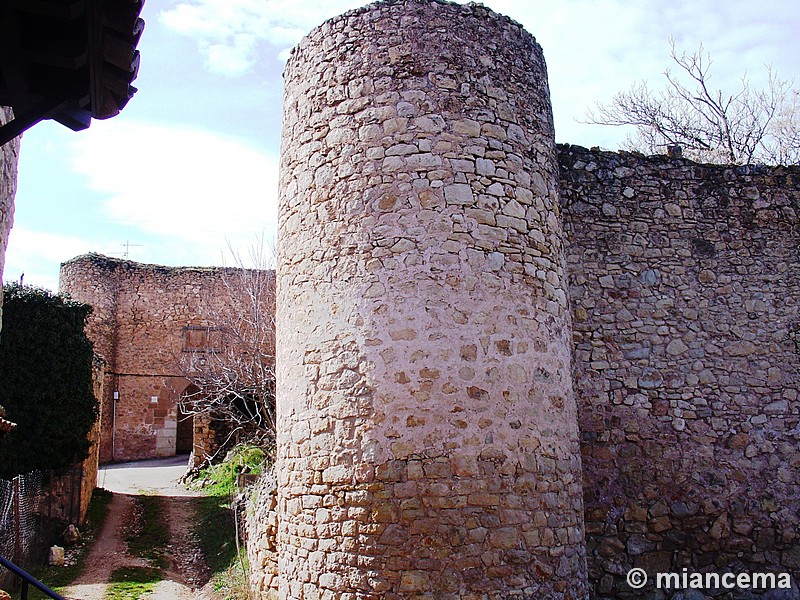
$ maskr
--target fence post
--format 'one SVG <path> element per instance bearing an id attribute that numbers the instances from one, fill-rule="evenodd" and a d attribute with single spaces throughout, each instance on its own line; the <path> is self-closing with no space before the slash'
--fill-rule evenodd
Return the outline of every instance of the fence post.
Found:
<path id="1" fill-rule="evenodd" d="M 12 507 L 14 527 L 14 562 L 17 564 L 21 564 L 22 545 L 21 534 L 20 505 L 20 487 L 19 474 L 13 480 L 13 486 Z"/>
<path id="2" fill-rule="evenodd" d="M 51 519 L 53 510 L 52 508 L 53 500 L 53 488 L 52 484 L 53 476 L 53 471 L 49 470 L 46 479 L 43 473 L 42 489 L 45 490 L 46 488 L 47 508 L 47 515 L 48 519 Z M 47 483 L 45 486 L 45 480 Z"/>

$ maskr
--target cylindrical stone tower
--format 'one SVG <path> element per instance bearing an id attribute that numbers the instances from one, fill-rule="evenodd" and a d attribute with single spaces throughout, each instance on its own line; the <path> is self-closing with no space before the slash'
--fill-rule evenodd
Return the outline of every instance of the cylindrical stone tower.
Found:
<path id="1" fill-rule="evenodd" d="M 583 540 L 581 475 L 576 412 L 570 373 L 571 337 L 558 209 L 557 168 L 545 66 L 540 47 L 518 24 L 483 7 L 424 0 L 378 2 L 329 21 L 313 31 L 295 49 L 287 65 L 281 173 L 277 329 L 279 526 L 279 577 L 281 598 L 585 598 L 587 589 Z"/>
<path id="2" fill-rule="evenodd" d="M 75 300 L 91 305 L 92 311 L 87 323 L 87 332 L 93 343 L 95 353 L 101 356 L 111 370 L 115 369 L 116 357 L 115 341 L 117 322 L 117 298 L 120 261 L 92 253 L 75 257 L 61 264 L 59 278 L 59 292 Z"/>
<path id="3" fill-rule="evenodd" d="M 61 264 L 59 279 L 59 293 L 68 295 L 71 299 L 92 305 L 92 312 L 87 320 L 86 332 L 94 347 L 94 352 L 103 359 L 104 365 L 103 397 L 98 399 L 101 403 L 101 422 L 99 436 L 99 459 L 102 464 L 115 460 L 113 437 L 115 417 L 115 405 L 114 392 L 118 390 L 117 369 L 117 304 L 120 275 L 120 261 L 92 253 L 75 257 Z"/>

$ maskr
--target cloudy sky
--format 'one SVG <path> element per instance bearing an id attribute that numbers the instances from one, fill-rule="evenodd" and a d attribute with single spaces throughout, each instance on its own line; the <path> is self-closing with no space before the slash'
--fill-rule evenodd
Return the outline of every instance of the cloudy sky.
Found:
<path id="1" fill-rule="evenodd" d="M 76 134 L 53 122 L 39 124 L 23 136 L 15 219 L 8 250 L 4 278 L 28 283 L 56 289 L 59 263 L 89 251 L 167 265 L 211 265 L 231 262 L 226 246 L 245 248 L 262 233 L 274 237 L 277 207 L 277 169 L 281 119 L 282 69 L 288 50 L 313 27 L 332 16 L 365 3 L 352 0 L 148 0 L 142 13 L 147 25 L 139 48 L 142 55 L 137 94 L 120 115 L 106 122 L 95 121 L 89 130 Z M 754 87 L 762 87 L 768 64 L 783 78 L 800 83 L 800 2 L 796 0 L 636 0 L 487 0 L 486 5 L 521 22 L 541 43 L 548 65 L 557 141 L 617 149 L 626 132 L 579 122 L 596 100 L 605 101 L 643 79 L 656 89 L 662 87 L 664 70 L 669 66 L 669 38 L 673 37 L 679 50 L 694 51 L 700 43 L 713 55 L 712 84 L 733 90 L 745 74 Z"/>

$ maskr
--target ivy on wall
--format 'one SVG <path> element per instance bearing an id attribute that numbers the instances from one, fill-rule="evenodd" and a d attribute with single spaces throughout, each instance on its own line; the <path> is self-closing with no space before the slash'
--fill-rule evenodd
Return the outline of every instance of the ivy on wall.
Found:
<path id="1" fill-rule="evenodd" d="M 0 404 L 7 410 L 7 418 L 17 424 L 17 429 L 0 438 L 0 478 L 7 478 L 33 470 L 59 469 L 87 457 L 90 445 L 87 436 L 99 414 L 99 406 L 92 389 L 92 368 L 93 346 L 84 333 L 86 320 L 91 310 L 91 306 L 71 301 L 38 288 L 9 284 L 4 287 L 3 323 L 0 332 Z"/>

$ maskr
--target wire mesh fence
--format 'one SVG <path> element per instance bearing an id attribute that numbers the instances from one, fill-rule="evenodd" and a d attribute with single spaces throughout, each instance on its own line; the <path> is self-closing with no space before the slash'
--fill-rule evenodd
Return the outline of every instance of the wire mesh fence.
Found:
<path id="1" fill-rule="evenodd" d="M 80 496 L 84 475 L 83 468 L 77 467 L 61 473 L 35 471 L 18 476 L 11 480 L 0 480 L 0 554 L 25 570 L 44 559 L 46 548 L 65 523 L 79 523 L 81 516 Z M 4 569 L 0 569 L 0 587 L 8 575 Z"/>
<path id="2" fill-rule="evenodd" d="M 0 480 L 0 554 L 24 568 L 31 565 L 38 550 L 37 541 L 40 537 L 40 520 L 37 515 L 43 488 L 43 474 L 37 471 L 18 476 L 12 480 Z M 0 578 L 5 574 L 0 573 Z"/>

